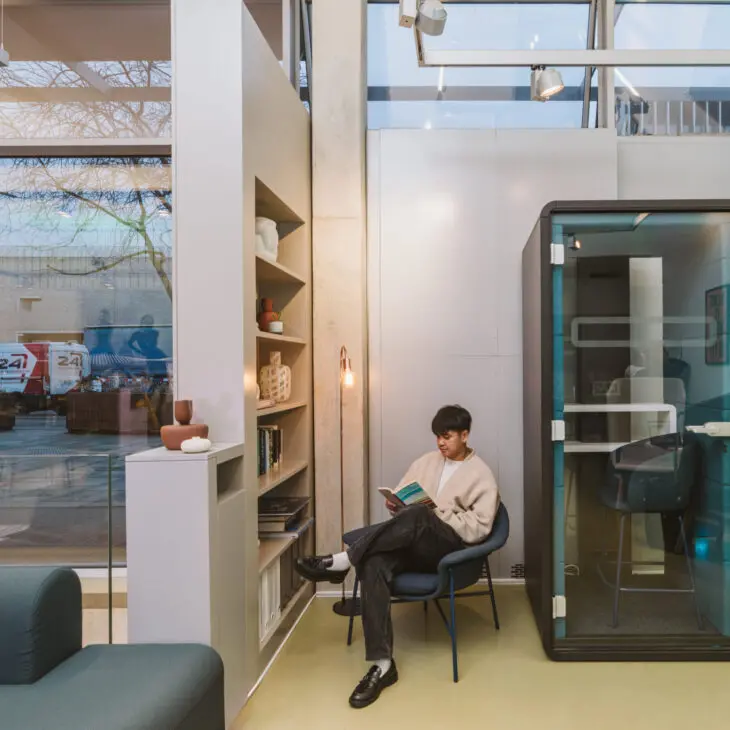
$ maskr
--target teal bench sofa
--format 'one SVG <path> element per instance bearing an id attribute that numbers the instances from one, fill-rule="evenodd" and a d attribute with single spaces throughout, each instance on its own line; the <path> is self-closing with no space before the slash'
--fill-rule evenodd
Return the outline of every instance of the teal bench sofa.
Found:
<path id="1" fill-rule="evenodd" d="M 57 568 L 0 567 L 0 727 L 4 730 L 225 730 L 222 660 L 211 647 L 197 645 L 105 645 L 81 646 L 82 620 L 81 584 L 73 570 Z"/>

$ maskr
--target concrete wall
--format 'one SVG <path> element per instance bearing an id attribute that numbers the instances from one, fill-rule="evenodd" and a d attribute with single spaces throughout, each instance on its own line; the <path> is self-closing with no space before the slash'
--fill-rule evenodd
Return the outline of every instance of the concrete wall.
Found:
<path id="1" fill-rule="evenodd" d="M 387 131 L 369 134 L 369 232 L 371 519 L 383 516 L 382 500 L 373 488 L 397 482 L 411 461 L 434 445 L 429 423 L 438 406 L 457 401 L 474 414 L 473 445 L 494 471 L 512 518 L 512 538 L 492 569 L 498 576 L 509 577 L 511 566 L 523 561 L 522 492 L 522 380 L 521 251 L 544 205 L 554 199 L 616 198 L 616 144 L 612 133 L 599 131 L 534 132 L 528 131 Z"/>
<path id="2" fill-rule="evenodd" d="M 543 206 L 551 200 L 702 198 L 730 198 L 730 139 L 619 139 L 603 130 L 545 131 L 388 130 L 369 133 L 368 181 L 369 185 L 369 263 L 371 520 L 383 516 L 382 502 L 374 487 L 395 483 L 413 459 L 433 446 L 429 425 L 434 411 L 445 402 L 461 402 L 475 417 L 473 444 L 494 470 L 512 519 L 512 537 L 493 569 L 499 577 L 509 577 L 512 565 L 523 561 L 523 463 L 522 454 L 521 251 Z"/>

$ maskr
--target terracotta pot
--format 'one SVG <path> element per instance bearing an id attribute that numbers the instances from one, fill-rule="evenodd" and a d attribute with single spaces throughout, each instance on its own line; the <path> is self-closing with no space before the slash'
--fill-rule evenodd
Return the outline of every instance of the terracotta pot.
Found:
<path id="1" fill-rule="evenodd" d="M 279 314 L 275 312 L 262 312 L 258 318 L 258 323 L 260 331 L 268 332 L 270 323 L 278 320 Z"/>
<path id="2" fill-rule="evenodd" d="M 181 446 L 182 442 L 195 437 L 204 438 L 208 438 L 209 426 L 202 424 L 190 424 L 188 425 L 181 425 L 163 426 L 161 430 L 161 438 L 164 445 L 168 450 L 181 450 Z"/>
<path id="3" fill-rule="evenodd" d="M 273 311 L 273 300 L 269 298 L 261 298 L 261 309 L 257 319 L 260 331 L 267 332 L 270 322 L 278 320 L 279 314 Z"/>
<path id="4" fill-rule="evenodd" d="M 179 425 L 170 425 L 162 427 L 160 433 L 163 444 L 169 450 L 180 450 L 182 442 L 195 437 L 204 438 L 208 438 L 209 428 L 206 424 L 191 424 L 193 413 L 193 402 L 190 400 L 180 400 L 174 402 L 174 415 Z"/>

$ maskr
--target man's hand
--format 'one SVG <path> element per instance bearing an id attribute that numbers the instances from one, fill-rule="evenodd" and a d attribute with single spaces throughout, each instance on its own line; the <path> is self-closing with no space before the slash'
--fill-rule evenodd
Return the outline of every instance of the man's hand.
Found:
<path id="1" fill-rule="evenodd" d="M 386 506 L 391 515 L 394 515 L 402 509 L 403 505 L 386 500 Z"/>

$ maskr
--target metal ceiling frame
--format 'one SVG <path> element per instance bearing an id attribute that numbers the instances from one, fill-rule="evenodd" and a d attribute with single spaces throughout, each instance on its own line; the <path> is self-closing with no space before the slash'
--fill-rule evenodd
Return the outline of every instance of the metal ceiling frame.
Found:
<path id="1" fill-rule="evenodd" d="M 426 48 L 422 32 L 414 27 L 416 53 L 419 66 L 424 67 L 552 67 L 584 67 L 582 126 L 589 127 L 591 79 L 595 69 L 599 70 L 598 126 L 613 128 L 615 123 L 614 67 L 730 67 L 730 50 L 683 50 L 615 49 L 614 44 L 614 26 L 620 12 L 615 0 L 517 0 L 511 0 L 510 4 L 533 5 L 536 1 L 554 4 L 589 4 L 587 49 L 561 50 L 430 50 Z M 505 4 L 505 0 L 466 0 L 466 2 L 484 4 Z M 370 0 L 370 2 L 392 2 L 392 0 Z M 465 2 L 465 0 L 441 0 L 448 2 Z"/>

